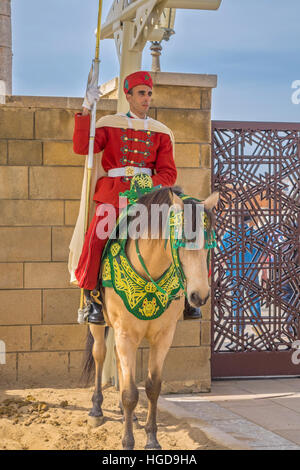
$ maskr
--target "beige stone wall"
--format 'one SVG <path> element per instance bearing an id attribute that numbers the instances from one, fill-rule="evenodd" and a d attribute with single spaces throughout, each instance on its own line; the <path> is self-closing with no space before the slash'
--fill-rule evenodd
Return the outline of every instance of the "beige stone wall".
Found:
<path id="1" fill-rule="evenodd" d="M 84 157 L 73 154 L 72 143 L 74 115 L 80 108 L 82 99 L 30 97 L 11 97 L 0 109 L 0 339 L 6 343 L 6 365 L 0 364 L 0 383 L 46 385 L 76 383 L 80 374 L 87 327 L 76 324 L 80 290 L 70 286 L 67 267 L 68 247 L 77 215 L 83 172 Z M 182 185 L 185 192 L 203 198 L 210 193 L 210 123 L 211 87 L 156 84 L 151 116 L 163 122 L 174 130 L 176 141 L 176 162 L 179 169 L 178 183 Z M 181 390 L 188 389 L 207 390 L 210 386 L 210 309 L 208 304 L 203 310 L 202 322 L 179 322 L 173 345 L 167 357 L 164 373 L 164 380 L 168 385 L 166 390 Z M 146 373 L 148 350 L 148 345 L 144 342 L 138 352 L 137 371 L 138 380 L 144 379 Z M 116 112 L 116 99 L 102 99 L 98 108 L 98 116 Z"/>

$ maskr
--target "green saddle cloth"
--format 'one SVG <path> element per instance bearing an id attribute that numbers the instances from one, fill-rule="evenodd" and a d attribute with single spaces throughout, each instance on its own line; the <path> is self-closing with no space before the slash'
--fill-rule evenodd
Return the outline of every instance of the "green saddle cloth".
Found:
<path id="1" fill-rule="evenodd" d="M 102 257 L 102 285 L 105 287 L 113 287 L 116 292 L 122 299 L 128 311 L 141 320 L 152 320 L 161 316 L 168 307 L 180 289 L 180 285 L 174 263 L 169 267 L 156 282 L 156 285 L 140 276 L 135 270 L 126 256 L 125 247 L 128 238 L 127 225 L 127 215 L 130 208 L 137 200 L 141 195 L 156 189 L 152 184 L 152 179 L 147 174 L 133 176 L 130 191 L 120 194 L 129 198 L 129 204 L 122 212 L 110 237 L 106 244 Z"/>

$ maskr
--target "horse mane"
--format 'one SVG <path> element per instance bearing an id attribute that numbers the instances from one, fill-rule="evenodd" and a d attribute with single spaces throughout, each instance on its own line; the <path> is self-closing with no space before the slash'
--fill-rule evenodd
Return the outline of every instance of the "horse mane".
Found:
<path id="1" fill-rule="evenodd" d="M 171 207 L 173 203 L 173 193 L 180 197 L 183 193 L 183 189 L 177 185 L 175 186 L 166 186 L 155 190 L 149 193 L 145 194 L 138 199 L 137 203 L 143 205 L 147 211 L 148 217 L 148 228 L 152 227 L 151 226 L 151 206 L 156 205 L 161 206 L 165 204 L 169 207 Z M 192 207 L 192 230 L 194 231 L 196 227 L 196 218 L 197 210 L 199 202 L 191 196 L 191 198 L 183 200 L 184 205 L 190 204 Z M 214 215 L 212 211 L 205 208 L 204 207 L 204 211 L 207 217 L 207 231 L 209 236 L 215 225 L 215 219 Z M 164 233 L 165 227 L 163 223 L 164 221 L 161 213 L 159 213 L 158 232 L 158 238 L 161 239 Z M 136 215 L 128 215 L 128 223 L 135 219 Z"/>

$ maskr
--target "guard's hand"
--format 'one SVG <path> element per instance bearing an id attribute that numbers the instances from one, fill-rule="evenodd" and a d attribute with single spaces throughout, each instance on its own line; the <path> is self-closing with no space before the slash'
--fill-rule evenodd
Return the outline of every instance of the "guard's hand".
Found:
<path id="1" fill-rule="evenodd" d="M 89 115 L 90 112 L 89 109 L 88 109 L 84 107 L 83 108 L 82 115 L 84 116 Z"/>
<path id="2" fill-rule="evenodd" d="M 102 94 L 100 91 L 100 87 L 98 87 L 97 82 L 97 78 L 93 76 L 95 75 L 93 74 L 93 70 L 92 67 L 88 77 L 86 92 L 82 106 L 90 111 L 94 104 L 94 103 L 99 101 L 100 97 Z"/>
<path id="3" fill-rule="evenodd" d="M 100 91 L 100 87 L 94 86 L 96 87 L 91 87 L 87 88 L 85 97 L 82 105 L 83 107 L 88 109 L 89 111 L 93 107 L 94 103 L 99 101 L 100 97 L 102 94 Z"/>

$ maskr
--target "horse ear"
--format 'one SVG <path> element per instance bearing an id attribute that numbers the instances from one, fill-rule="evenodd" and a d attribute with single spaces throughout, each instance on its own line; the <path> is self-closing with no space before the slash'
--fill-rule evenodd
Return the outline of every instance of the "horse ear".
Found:
<path id="1" fill-rule="evenodd" d="M 213 192 L 210 196 L 203 201 L 204 207 L 209 210 L 213 209 L 217 204 L 219 199 L 219 192 Z"/>

